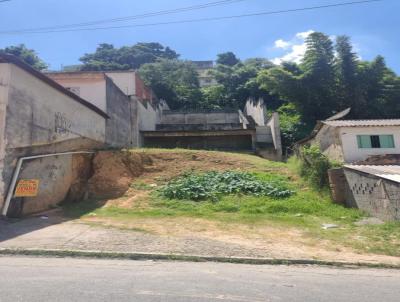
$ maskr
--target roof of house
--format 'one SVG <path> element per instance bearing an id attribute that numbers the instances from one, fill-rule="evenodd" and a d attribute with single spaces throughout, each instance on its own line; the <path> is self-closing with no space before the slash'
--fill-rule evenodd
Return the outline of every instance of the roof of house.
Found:
<path id="1" fill-rule="evenodd" d="M 380 119 L 378 120 L 341 120 L 323 121 L 321 122 L 325 124 L 334 127 L 371 127 L 396 126 L 400 126 L 400 119 Z"/>
<path id="2" fill-rule="evenodd" d="M 369 174 L 385 179 L 400 183 L 400 165 L 345 165 L 344 167 L 348 169 L 350 169 Z"/>
<path id="3" fill-rule="evenodd" d="M 10 63 L 15 65 L 37 78 L 44 82 L 53 88 L 66 95 L 70 97 L 79 103 L 90 109 L 95 112 L 101 116 L 105 118 L 109 118 L 106 112 L 105 112 L 96 106 L 80 97 L 62 86 L 44 74 L 33 68 L 16 57 L 12 55 L 6 54 L 0 54 L 0 63 Z"/>

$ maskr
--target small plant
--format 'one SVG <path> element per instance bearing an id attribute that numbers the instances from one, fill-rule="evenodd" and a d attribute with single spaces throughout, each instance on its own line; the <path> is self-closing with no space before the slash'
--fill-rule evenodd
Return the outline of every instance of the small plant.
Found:
<path id="1" fill-rule="evenodd" d="M 143 182 L 134 182 L 136 183 L 132 183 L 130 186 L 132 189 L 141 190 L 145 191 L 150 190 L 153 188 L 152 186 Z"/>
<path id="2" fill-rule="evenodd" d="M 259 196 L 268 196 L 276 198 L 281 198 L 288 197 L 294 193 L 281 182 L 268 182 L 257 179 L 254 175 L 247 173 L 231 171 L 223 172 L 213 172 L 199 174 L 189 173 L 183 175 L 171 181 L 160 190 L 161 195 L 170 199 L 184 199 L 197 201 L 209 199 L 217 201 L 221 195 L 236 194 L 245 194 Z"/>

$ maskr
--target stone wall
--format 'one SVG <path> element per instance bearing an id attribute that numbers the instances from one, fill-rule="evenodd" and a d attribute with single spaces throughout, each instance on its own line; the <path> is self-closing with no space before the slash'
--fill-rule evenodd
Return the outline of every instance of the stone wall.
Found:
<path id="1" fill-rule="evenodd" d="M 400 220 L 400 184 L 368 174 L 345 168 L 345 174 L 350 190 L 349 194 L 347 197 L 347 204 L 350 206 L 356 207 L 370 214 L 383 220 Z"/>

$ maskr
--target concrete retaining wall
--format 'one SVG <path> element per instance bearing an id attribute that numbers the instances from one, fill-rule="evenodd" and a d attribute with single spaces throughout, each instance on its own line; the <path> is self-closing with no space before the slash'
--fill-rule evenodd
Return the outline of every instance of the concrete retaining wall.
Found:
<path id="1" fill-rule="evenodd" d="M 264 126 L 266 123 L 266 107 L 263 100 L 261 98 L 257 101 L 253 99 L 249 99 L 246 103 L 244 111 L 246 115 L 251 116 L 255 122 L 257 126 Z"/>
<path id="2" fill-rule="evenodd" d="M 87 177 L 86 180 L 84 171 L 90 171 L 91 161 L 91 155 L 64 155 L 60 156 L 50 157 L 28 161 L 24 164 L 21 170 L 20 179 L 40 179 L 38 197 L 27 198 L 23 198 L 21 215 L 27 215 L 46 210 L 57 205 L 68 197 L 72 199 L 79 197 L 83 200 L 85 194 Z"/>
<path id="3" fill-rule="evenodd" d="M 235 112 L 221 112 L 199 113 L 177 113 L 165 111 L 162 116 L 160 124 L 167 124 L 171 125 L 176 124 L 234 124 L 240 124 L 239 113 Z"/>
<path id="4" fill-rule="evenodd" d="M 107 114 L 111 117 L 106 122 L 106 144 L 112 147 L 129 147 L 133 145 L 133 128 L 131 111 L 132 111 L 130 98 L 126 95 L 114 84 L 112 80 L 107 77 L 106 80 L 107 104 Z"/>
<path id="5" fill-rule="evenodd" d="M 17 159 L 23 156 L 80 150 L 85 149 L 95 149 L 103 146 L 105 141 L 105 118 L 68 95 L 52 87 L 47 83 L 13 64 L 0 64 L 0 88 L 0 106 L 6 107 L 4 134 L 1 138 L 3 142 L 0 147 L 2 151 L 1 164 L 1 184 L 0 209 L 3 205 L 4 198 L 10 183 L 12 175 L 17 163 Z M 37 177 L 45 186 L 41 198 L 36 200 L 40 209 L 58 202 L 64 197 L 73 180 L 70 175 L 71 160 L 59 157 L 56 163 L 54 158 L 27 163 L 21 177 L 32 179 Z M 26 208 L 28 212 L 34 211 L 36 207 L 35 202 Z M 54 196 L 50 203 L 48 196 Z"/>
<path id="6" fill-rule="evenodd" d="M 252 150 L 252 135 L 233 135 L 225 136 L 221 135 L 219 136 L 190 136 L 168 137 L 146 137 L 144 142 L 146 147 L 179 148 L 193 149 L 216 150 L 244 150 L 248 151 Z"/>

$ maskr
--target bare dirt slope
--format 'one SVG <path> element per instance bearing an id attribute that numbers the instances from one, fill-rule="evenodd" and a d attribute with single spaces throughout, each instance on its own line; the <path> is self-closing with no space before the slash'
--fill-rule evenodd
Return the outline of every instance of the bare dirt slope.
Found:
<path id="1" fill-rule="evenodd" d="M 143 197 L 144 192 L 131 186 L 133 182 L 156 186 L 164 183 L 177 176 L 189 171 L 208 171 L 241 170 L 245 171 L 250 169 L 252 170 L 263 169 L 257 163 L 257 157 L 254 163 L 241 159 L 238 154 L 231 153 L 196 151 L 179 151 L 163 152 L 159 150 L 147 150 L 143 151 L 103 151 L 96 154 L 93 163 L 93 175 L 89 181 L 89 196 L 95 198 L 105 198 L 110 199 L 110 203 L 114 204 L 118 203 L 118 197 L 124 197 L 124 206 L 128 206 L 138 197 Z M 131 197 L 131 201 L 126 201 L 127 196 Z"/>

